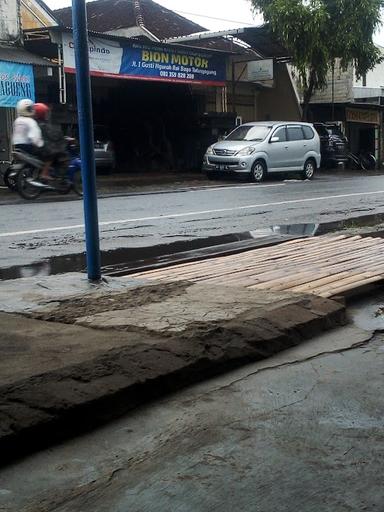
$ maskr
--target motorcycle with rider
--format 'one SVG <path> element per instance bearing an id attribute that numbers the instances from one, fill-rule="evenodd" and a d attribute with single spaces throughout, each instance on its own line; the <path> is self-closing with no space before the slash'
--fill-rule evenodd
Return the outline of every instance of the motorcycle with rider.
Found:
<path id="1" fill-rule="evenodd" d="M 35 103 L 28 99 L 17 102 L 17 117 L 14 123 L 13 138 L 14 151 L 13 156 L 14 160 L 7 172 L 7 179 L 24 199 L 35 199 L 44 191 L 51 191 L 66 195 L 72 188 L 77 194 L 82 195 L 81 172 L 81 162 L 78 156 L 76 143 L 74 139 L 64 137 L 60 129 L 49 122 L 50 110 L 48 106 L 42 103 Z"/>

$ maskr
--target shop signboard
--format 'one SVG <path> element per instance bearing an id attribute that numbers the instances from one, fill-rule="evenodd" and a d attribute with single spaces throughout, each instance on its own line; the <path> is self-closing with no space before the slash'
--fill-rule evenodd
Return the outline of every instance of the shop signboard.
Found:
<path id="1" fill-rule="evenodd" d="M 256 82 L 269 81 L 274 79 L 273 59 L 265 59 L 267 60 L 252 61 L 247 63 L 248 80 L 252 82 Z"/>
<path id="2" fill-rule="evenodd" d="M 29 65 L 3 61 L 0 60 L 0 107 L 15 107 L 18 101 L 22 99 L 30 99 L 35 102 L 35 92 L 33 66 Z"/>
<path id="3" fill-rule="evenodd" d="M 375 110 L 362 109 L 358 109 L 346 108 L 346 122 L 353 122 L 366 124 L 370 124 L 379 125 L 380 123 L 380 116 L 379 112 Z"/>
<path id="4" fill-rule="evenodd" d="M 123 44 L 117 41 L 89 37 L 89 50 L 90 72 L 92 76 L 98 76 L 122 79 L 128 79 L 198 84 L 217 86 L 225 86 L 226 74 L 226 60 L 225 56 L 197 50 L 164 46 L 154 46 L 141 43 Z M 75 73 L 75 59 L 73 38 L 71 34 L 63 34 L 64 63 L 65 73 Z"/>

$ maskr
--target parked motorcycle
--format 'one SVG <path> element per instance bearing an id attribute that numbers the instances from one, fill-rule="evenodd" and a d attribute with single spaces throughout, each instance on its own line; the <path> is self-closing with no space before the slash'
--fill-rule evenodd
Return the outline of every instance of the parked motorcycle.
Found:
<path id="1" fill-rule="evenodd" d="M 375 156 L 368 152 L 363 151 L 357 155 L 352 153 L 348 153 L 348 160 L 349 168 L 357 170 L 362 170 L 367 171 L 376 169 L 376 164 L 377 164 Z"/>
<path id="2" fill-rule="evenodd" d="M 76 152 L 76 146 L 72 138 L 67 143 L 67 150 L 68 154 L 57 159 L 54 166 L 50 171 L 50 177 L 53 179 L 47 183 L 42 182 L 40 178 L 40 174 L 45 164 L 36 157 L 21 151 L 14 151 L 14 162 L 11 166 L 12 170 L 8 177 L 8 180 L 17 180 L 17 190 L 21 197 L 28 200 L 36 199 L 42 192 L 55 192 L 61 194 L 66 194 L 73 190 L 82 197 L 81 161 Z"/>

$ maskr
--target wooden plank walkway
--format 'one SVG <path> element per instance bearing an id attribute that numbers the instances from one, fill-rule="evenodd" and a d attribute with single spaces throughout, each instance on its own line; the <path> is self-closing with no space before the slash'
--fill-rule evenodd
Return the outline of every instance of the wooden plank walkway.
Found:
<path id="1" fill-rule="evenodd" d="M 384 239 L 377 237 L 367 237 L 340 235 L 328 235 L 315 238 L 297 239 L 270 247 L 256 249 L 233 255 L 218 257 L 201 261 L 175 265 L 166 268 L 137 273 L 128 277 L 144 277 L 151 280 L 162 281 L 189 281 L 202 283 L 223 284 L 229 286 L 242 286 L 246 288 L 309 293 L 324 297 L 330 297 L 343 294 L 352 290 L 384 279 Z"/>

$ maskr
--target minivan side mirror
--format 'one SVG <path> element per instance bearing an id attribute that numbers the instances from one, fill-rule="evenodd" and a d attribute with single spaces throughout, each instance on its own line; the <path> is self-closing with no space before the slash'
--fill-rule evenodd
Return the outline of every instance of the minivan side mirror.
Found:
<path id="1" fill-rule="evenodd" d="M 275 143 L 280 141 L 280 138 L 276 136 L 273 136 L 272 138 L 271 136 L 270 143 Z"/>

